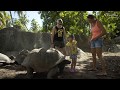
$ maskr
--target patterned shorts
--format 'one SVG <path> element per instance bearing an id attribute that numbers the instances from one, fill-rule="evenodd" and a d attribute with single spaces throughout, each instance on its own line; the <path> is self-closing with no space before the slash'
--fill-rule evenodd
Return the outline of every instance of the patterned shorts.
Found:
<path id="1" fill-rule="evenodd" d="M 77 59 L 77 55 L 76 54 L 72 54 L 71 56 L 70 54 L 70 59 Z"/>

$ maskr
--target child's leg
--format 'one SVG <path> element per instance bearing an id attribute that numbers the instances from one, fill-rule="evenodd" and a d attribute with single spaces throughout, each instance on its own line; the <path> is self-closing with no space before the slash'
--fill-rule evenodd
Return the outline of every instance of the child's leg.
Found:
<path id="1" fill-rule="evenodd" d="M 74 64 L 74 60 L 72 59 L 71 68 L 72 71 Z"/>
<path id="2" fill-rule="evenodd" d="M 77 55 L 74 54 L 73 61 L 73 66 L 74 70 L 75 70 L 77 58 Z"/>
<path id="3" fill-rule="evenodd" d="M 75 71 L 76 63 L 77 59 L 75 57 L 73 60 L 73 68 Z"/>
<path id="4" fill-rule="evenodd" d="M 73 58 L 71 64 L 71 68 L 70 72 L 74 72 L 73 65 Z"/>

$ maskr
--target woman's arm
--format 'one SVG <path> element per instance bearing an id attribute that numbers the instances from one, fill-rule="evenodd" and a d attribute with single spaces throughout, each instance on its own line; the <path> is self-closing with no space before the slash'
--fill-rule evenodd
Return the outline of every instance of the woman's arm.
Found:
<path id="1" fill-rule="evenodd" d="M 101 37 L 107 33 L 105 28 L 104 28 L 102 23 L 99 21 L 98 20 L 97 24 L 100 29 L 101 29 L 101 33 L 98 37 L 98 38 Z"/>
<path id="2" fill-rule="evenodd" d="M 66 32 L 64 27 L 63 29 L 64 37 L 65 43 L 66 45 L 66 39 L 67 41 L 66 36 Z"/>
<path id="3" fill-rule="evenodd" d="M 88 38 L 88 41 L 89 43 L 92 37 L 91 29 L 92 27 L 90 23 L 90 32 L 89 30 L 90 34 Z"/>
<path id="4" fill-rule="evenodd" d="M 53 43 L 54 36 L 55 32 L 55 27 L 53 27 L 51 34 L 51 43 Z"/>
<path id="5" fill-rule="evenodd" d="M 55 31 L 55 27 L 53 27 L 51 34 L 51 45 L 52 49 L 54 46 L 54 42 L 53 42 Z"/>

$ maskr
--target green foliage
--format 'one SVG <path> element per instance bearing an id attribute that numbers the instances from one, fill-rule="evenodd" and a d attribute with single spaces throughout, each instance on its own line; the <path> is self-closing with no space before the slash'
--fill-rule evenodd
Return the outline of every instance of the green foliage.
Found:
<path id="1" fill-rule="evenodd" d="M 103 24 L 108 33 L 111 38 L 117 36 L 117 32 L 118 34 L 120 30 L 120 12 L 118 11 L 99 11 L 97 17 Z"/>
<path id="2" fill-rule="evenodd" d="M 14 26 L 18 26 L 20 30 L 26 31 L 25 27 L 21 22 L 19 19 L 15 19 L 13 23 L 14 23 Z"/>
<path id="3" fill-rule="evenodd" d="M 31 24 L 30 32 L 31 31 L 35 33 L 40 32 L 41 29 L 39 24 L 38 23 L 35 19 L 32 19 Z"/>
<path id="4" fill-rule="evenodd" d="M 0 11 L 0 20 L 1 22 L 0 29 L 2 29 L 6 27 L 10 27 L 11 21 L 10 23 L 10 19 L 11 19 L 9 14 L 5 11 Z"/>
<path id="5" fill-rule="evenodd" d="M 85 11 L 40 11 L 39 14 L 41 14 L 41 19 L 45 20 L 44 21 L 43 24 L 43 31 L 47 31 L 45 32 L 51 31 L 52 28 L 55 24 L 56 26 L 56 20 L 60 18 L 63 19 L 64 24 L 62 25 L 65 27 L 66 31 L 71 33 L 78 34 L 82 33 L 86 35 L 86 33 L 88 29 L 85 28 L 88 27 L 88 22 L 86 20 L 87 12 Z"/>
<path id="6" fill-rule="evenodd" d="M 28 24 L 29 20 L 27 18 L 26 14 L 22 15 L 19 17 L 19 21 L 22 22 L 20 23 L 24 25 L 26 31 L 27 30 L 28 32 L 28 29 L 26 25 Z"/>
<path id="7" fill-rule="evenodd" d="M 18 26 L 21 30 L 26 31 L 28 31 L 27 26 L 26 26 L 29 21 L 26 16 L 26 14 L 24 14 L 20 16 L 19 19 L 17 19 L 13 20 L 13 24 L 14 26 Z"/>
<path id="8" fill-rule="evenodd" d="M 87 18 L 88 12 L 86 11 L 39 11 L 38 14 L 40 14 L 40 18 L 43 19 L 43 27 L 40 27 L 40 26 L 36 20 L 34 18 L 31 22 L 31 26 L 30 30 L 27 29 L 27 25 L 29 21 L 26 16 L 26 12 L 24 11 L 13 11 L 18 14 L 19 18 L 20 19 L 15 19 L 15 21 L 12 17 L 11 12 L 11 10 L 9 15 L 6 11 L 0 11 L 0 21 L 2 22 L 2 26 L 1 24 L 0 29 L 2 29 L 6 27 L 10 27 L 11 25 L 15 25 L 19 26 L 22 30 L 26 31 L 39 32 L 50 32 L 52 29 L 55 24 L 56 26 L 56 20 L 60 18 L 63 19 L 63 25 L 65 28 L 67 32 L 67 33 L 72 34 L 79 34 L 83 35 L 88 36 L 90 32 L 89 31 L 90 28 L 88 27 L 90 26 L 87 20 Z M 102 22 L 110 37 L 114 37 L 120 35 L 120 11 L 93 11 L 93 13 L 96 17 L 96 18 Z M 12 22 L 13 20 L 13 24 Z"/>
<path id="9" fill-rule="evenodd" d="M 17 13 L 19 17 L 24 16 L 22 15 L 26 15 L 26 11 L 14 11 L 14 13 Z"/>
<path id="10" fill-rule="evenodd" d="M 40 18 L 44 20 L 43 25 L 43 31 L 46 32 L 50 31 L 55 24 L 56 24 L 56 21 L 59 17 L 60 19 L 59 15 L 60 11 L 40 11 L 37 13 L 42 15 L 41 16 Z"/>
<path id="11" fill-rule="evenodd" d="M 65 26 L 67 32 L 74 34 L 80 34 L 88 36 L 90 32 L 89 31 L 90 27 L 89 29 L 89 23 L 87 22 L 87 18 L 88 12 L 86 11 L 40 11 L 39 14 L 41 14 L 41 19 L 43 19 L 44 20 L 43 25 L 43 31 L 51 31 L 51 30 L 53 26 L 54 25 L 56 24 L 55 21 L 56 20 L 59 18 L 62 18 L 64 22 L 64 26 Z M 118 11 L 93 11 L 93 15 L 95 15 L 97 19 L 99 19 L 103 24 L 105 28 L 112 38 L 113 37 L 119 35 L 120 35 L 119 32 L 120 34 L 120 12 Z"/>
<path id="12" fill-rule="evenodd" d="M 25 17 L 26 15 L 26 11 L 14 11 L 14 13 L 17 13 L 20 19 L 20 17 L 22 17 L 27 18 Z M 12 18 L 12 13 L 13 12 L 9 11 L 10 13 L 12 24 L 13 25 L 14 25 L 13 16 Z M 25 26 L 26 26 L 26 25 L 25 24 Z"/>

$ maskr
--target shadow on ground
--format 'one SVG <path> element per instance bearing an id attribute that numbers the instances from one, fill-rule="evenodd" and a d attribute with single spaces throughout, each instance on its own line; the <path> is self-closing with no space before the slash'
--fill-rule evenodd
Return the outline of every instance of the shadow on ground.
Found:
<path id="1" fill-rule="evenodd" d="M 70 65 L 66 66 L 64 70 L 64 72 L 60 78 L 58 79 L 120 79 L 120 56 L 104 56 L 104 58 L 106 62 L 106 66 L 108 75 L 106 76 L 99 76 L 95 75 L 99 72 L 97 71 L 88 71 L 89 67 L 90 69 L 91 62 L 91 58 L 88 59 L 83 61 L 78 61 L 77 63 L 77 67 L 76 65 L 77 72 L 73 73 L 70 72 Z M 26 79 L 26 70 L 22 68 L 20 67 L 22 66 L 12 65 L 13 66 L 9 65 L 8 66 L 0 67 L 0 69 L 9 70 L 13 70 L 8 74 L 13 73 L 14 73 L 16 74 L 12 77 L 7 76 L 2 78 L 3 79 Z M 34 77 L 31 79 L 46 79 L 46 75 L 48 74 L 45 73 L 34 73 Z M 97 69 L 100 70 L 101 70 L 100 63 L 98 61 L 100 60 L 97 60 Z M 6 74 L 7 70 L 6 72 L 3 73 Z M 0 73 L 1 75 L 1 71 Z"/>

